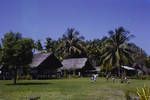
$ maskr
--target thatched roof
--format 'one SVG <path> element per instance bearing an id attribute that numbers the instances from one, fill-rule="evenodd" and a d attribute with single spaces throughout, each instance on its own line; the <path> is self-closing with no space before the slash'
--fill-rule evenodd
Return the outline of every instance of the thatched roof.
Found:
<path id="1" fill-rule="evenodd" d="M 87 61 L 87 58 L 69 58 L 71 59 L 66 59 L 62 61 L 63 69 L 69 70 L 82 69 L 85 65 Z"/>
<path id="2" fill-rule="evenodd" d="M 33 55 L 32 64 L 31 62 L 30 67 L 37 67 L 48 57 L 53 53 L 37 53 L 39 54 L 35 54 Z"/>

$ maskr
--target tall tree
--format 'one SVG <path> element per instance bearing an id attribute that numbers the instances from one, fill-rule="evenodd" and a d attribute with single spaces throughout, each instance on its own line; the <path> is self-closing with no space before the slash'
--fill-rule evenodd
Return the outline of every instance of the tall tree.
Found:
<path id="1" fill-rule="evenodd" d="M 120 27 L 114 31 L 110 31 L 109 34 L 109 38 L 105 41 L 103 51 L 102 49 L 102 54 L 101 61 L 103 66 L 107 69 L 112 69 L 112 67 L 117 67 L 118 69 L 118 75 L 120 75 L 120 69 L 121 65 L 128 64 L 132 62 L 133 61 L 133 57 L 131 56 L 133 52 L 130 48 L 129 50 L 129 46 L 127 45 L 129 40 L 134 36 L 132 35 L 122 27 Z"/>
<path id="2" fill-rule="evenodd" d="M 45 44 L 45 48 L 47 52 L 51 52 L 56 53 L 56 50 L 58 46 L 58 41 L 54 40 L 49 37 L 47 37 L 46 40 Z"/>
<path id="3" fill-rule="evenodd" d="M 33 56 L 32 52 L 33 42 L 32 40 L 27 38 L 23 38 L 20 33 L 16 33 L 10 32 L 5 34 L 3 39 L 2 40 L 2 64 L 6 66 L 3 67 L 10 67 L 12 70 L 13 74 L 14 84 L 16 84 L 18 69 L 28 64 L 32 61 L 32 56 Z"/>
<path id="4" fill-rule="evenodd" d="M 48 52 L 52 51 L 53 45 L 52 46 L 53 43 L 51 38 L 47 37 L 46 39 L 45 46 L 47 52 Z"/>
<path id="5" fill-rule="evenodd" d="M 59 49 L 60 47 L 61 51 L 63 51 L 64 56 L 67 57 L 74 57 L 81 56 L 84 50 L 84 47 L 82 43 L 84 39 L 84 37 L 83 36 L 79 36 L 79 32 L 77 31 L 73 28 L 68 28 L 66 34 L 63 35 Z"/>
<path id="6" fill-rule="evenodd" d="M 42 45 L 40 40 L 37 40 L 35 44 L 35 49 L 36 49 L 41 52 L 43 49 Z"/>

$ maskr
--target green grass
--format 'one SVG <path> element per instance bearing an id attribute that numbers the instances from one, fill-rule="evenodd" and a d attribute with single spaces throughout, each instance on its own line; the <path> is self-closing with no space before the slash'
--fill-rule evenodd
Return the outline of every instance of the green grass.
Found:
<path id="1" fill-rule="evenodd" d="M 135 92 L 137 87 L 143 87 L 144 84 L 147 84 L 147 87 L 150 83 L 150 80 L 129 80 L 132 82 L 129 84 L 121 84 L 120 82 L 114 83 L 111 80 L 107 81 L 106 80 L 102 78 L 98 78 L 97 82 L 96 83 L 92 83 L 90 79 L 91 78 L 80 78 L 76 79 L 69 79 L 49 80 L 19 80 L 17 85 L 11 85 L 12 81 L 10 80 L 5 81 L 1 80 L 0 83 L 0 100 L 28 100 L 29 97 L 38 96 L 40 96 L 40 100 L 125 100 L 125 92 L 128 91 L 132 92 L 133 93 Z"/>

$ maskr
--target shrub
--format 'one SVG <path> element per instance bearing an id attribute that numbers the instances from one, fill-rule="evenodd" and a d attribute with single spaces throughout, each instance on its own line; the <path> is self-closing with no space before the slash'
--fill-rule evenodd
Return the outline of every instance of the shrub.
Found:
<path id="1" fill-rule="evenodd" d="M 137 95 L 139 96 L 140 100 L 150 100 L 150 88 L 144 85 L 144 87 L 142 88 L 137 88 Z"/>

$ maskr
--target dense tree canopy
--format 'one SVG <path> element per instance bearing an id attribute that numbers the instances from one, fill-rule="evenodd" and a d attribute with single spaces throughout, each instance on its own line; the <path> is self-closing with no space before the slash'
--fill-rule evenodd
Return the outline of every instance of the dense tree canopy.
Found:
<path id="1" fill-rule="evenodd" d="M 80 33 L 74 29 L 72 28 L 68 28 L 66 34 L 64 34 L 61 40 L 59 49 L 61 50 L 64 56 L 64 57 L 68 58 L 69 57 L 80 57 L 82 54 L 83 56 L 84 50 L 83 42 L 84 38 L 83 36 L 79 36 Z"/>
<path id="2" fill-rule="evenodd" d="M 32 53 L 33 43 L 32 39 L 24 38 L 22 37 L 20 33 L 16 33 L 10 32 L 5 34 L 3 39 L 2 40 L 2 56 L 1 61 L 3 66 L 4 64 L 4 67 L 10 67 L 12 70 L 13 71 L 14 83 L 16 83 L 17 72 L 18 68 L 22 67 L 28 64 L 32 61 L 32 57 L 33 55 Z"/>
<path id="3" fill-rule="evenodd" d="M 146 67 L 150 68 L 150 55 L 148 58 L 147 56 L 145 63 L 146 63 Z"/>
<path id="4" fill-rule="evenodd" d="M 100 60 L 102 53 L 101 48 L 102 50 L 103 45 L 102 47 L 103 41 L 106 39 L 100 39 L 102 40 L 98 39 L 93 39 L 95 40 L 86 41 L 86 51 L 89 58 L 93 64 L 95 66 L 99 66 L 100 64 Z"/>
<path id="5" fill-rule="evenodd" d="M 52 38 L 48 37 L 46 39 L 45 46 L 45 50 L 48 52 L 52 52 L 57 54 L 57 49 L 59 45 L 59 41 L 53 40 Z"/>
<path id="6" fill-rule="evenodd" d="M 37 40 L 34 44 L 32 39 L 27 38 L 23 38 L 21 34 L 20 33 L 16 33 L 10 32 L 6 33 L 2 39 L 0 47 L 0 61 L 1 65 L 6 65 L 14 69 L 14 73 L 16 73 L 17 69 L 22 66 L 26 65 L 30 63 L 32 59 L 32 51 L 33 47 L 40 52 L 44 50 L 47 52 L 52 52 L 61 60 L 65 58 L 70 58 L 85 57 L 89 58 L 90 62 L 95 66 L 101 66 L 105 69 L 110 70 L 113 68 L 117 68 L 119 69 L 121 65 L 131 65 L 134 63 L 138 63 L 143 64 L 146 66 L 150 66 L 150 57 L 148 57 L 144 50 L 139 47 L 135 44 L 129 41 L 133 36 L 130 32 L 126 30 L 122 27 L 119 27 L 113 31 L 109 31 L 109 36 L 105 36 L 101 39 L 99 38 L 91 40 L 85 40 L 83 36 L 80 36 L 80 33 L 73 28 L 68 28 L 65 34 L 57 40 L 53 40 L 53 39 L 49 37 L 45 38 L 44 47 L 40 40 Z M 14 74 L 14 78 L 16 78 L 16 74 Z"/>

